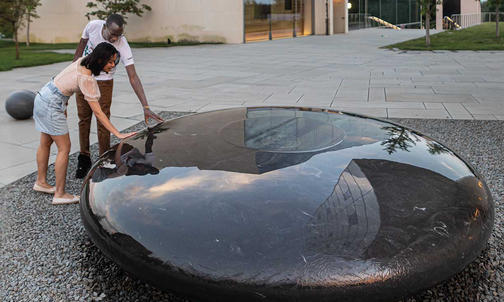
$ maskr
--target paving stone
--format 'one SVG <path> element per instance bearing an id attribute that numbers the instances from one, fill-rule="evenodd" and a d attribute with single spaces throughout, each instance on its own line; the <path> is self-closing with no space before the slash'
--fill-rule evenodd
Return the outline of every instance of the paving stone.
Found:
<path id="1" fill-rule="evenodd" d="M 476 99 L 471 95 L 438 95 L 434 94 L 430 95 L 426 94 L 415 94 L 393 93 L 386 93 L 386 100 L 389 102 L 427 102 L 436 103 L 434 102 L 443 103 L 476 103 Z"/>
<path id="2" fill-rule="evenodd" d="M 20 145 L 16 145 L 11 143 L 6 143 L 0 142 L 0 174 L 4 174 L 3 170 L 5 169 L 25 163 L 28 160 L 34 160 L 36 155 L 36 149 L 24 147 Z"/>
<path id="3" fill-rule="evenodd" d="M 341 111 L 345 112 L 361 114 L 363 115 L 375 117 L 387 118 L 387 110 L 383 108 L 365 108 L 347 107 L 343 107 L 335 105 L 334 105 L 330 107 L 332 108 Z"/>
<path id="4" fill-rule="evenodd" d="M 435 103 L 425 102 L 423 103 L 426 109 L 444 109 L 443 103 Z"/>
<path id="5" fill-rule="evenodd" d="M 463 104 L 463 105 L 473 116 L 476 115 L 498 114 L 504 114 L 504 103 L 501 103 L 497 104 Z"/>
<path id="6" fill-rule="evenodd" d="M 456 103 L 444 103 L 443 105 L 453 119 L 472 119 L 472 115 L 470 113 L 462 104 Z"/>
<path id="7" fill-rule="evenodd" d="M 369 90 L 368 97 L 368 101 L 371 102 L 385 102 L 385 89 L 387 88 L 378 88 L 370 87 Z"/>
<path id="8" fill-rule="evenodd" d="M 492 114 L 473 114 L 474 119 L 481 120 L 497 120 L 496 116 Z"/>
<path id="9" fill-rule="evenodd" d="M 390 118 L 405 117 L 410 118 L 414 118 L 435 119 L 450 119 L 450 116 L 446 110 L 442 109 L 424 109 L 426 110 L 418 109 L 397 109 L 393 108 L 391 109 L 387 109 L 389 119 Z"/>
<path id="10" fill-rule="evenodd" d="M 415 87 L 416 88 L 406 87 L 399 87 L 397 88 L 385 88 L 386 95 L 388 96 L 405 94 L 410 94 L 417 95 L 417 94 L 430 96 L 434 95 L 434 90 L 430 87 L 423 87 L 419 88 Z"/>

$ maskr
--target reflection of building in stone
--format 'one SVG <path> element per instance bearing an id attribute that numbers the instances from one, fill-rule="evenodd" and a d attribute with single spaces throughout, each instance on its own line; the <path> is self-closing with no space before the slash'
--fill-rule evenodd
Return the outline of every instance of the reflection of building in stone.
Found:
<path id="1" fill-rule="evenodd" d="M 340 177 L 331 194 L 316 211 L 308 225 L 308 235 L 306 241 L 306 249 L 315 253 L 365 259 L 375 258 L 402 257 L 406 254 L 442 248 L 447 238 L 458 237 L 457 244 L 465 245 L 467 240 L 473 240 L 484 235 L 486 228 L 479 225 L 484 222 L 491 222 L 494 218 L 480 217 L 493 214 L 492 205 L 487 202 L 488 198 L 487 192 L 477 178 L 466 176 L 455 181 L 430 170 L 415 166 L 386 160 L 368 159 L 354 159 L 349 164 Z"/>
<path id="2" fill-rule="evenodd" d="M 380 215 L 378 202 L 372 186 L 355 161 L 351 161 L 341 175 L 332 193 L 316 211 L 313 219 L 308 223 L 309 237 L 307 242 L 308 248 L 316 251 L 339 256 L 360 257 L 375 238 L 380 226 Z"/>

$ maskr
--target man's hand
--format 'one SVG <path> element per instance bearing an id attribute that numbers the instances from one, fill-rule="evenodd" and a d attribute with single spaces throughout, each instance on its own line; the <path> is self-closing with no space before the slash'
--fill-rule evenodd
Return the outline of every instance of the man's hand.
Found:
<path id="1" fill-rule="evenodd" d="M 148 125 L 148 119 L 151 118 L 157 121 L 158 122 L 164 122 L 164 120 L 158 115 L 152 111 L 148 108 L 144 108 L 144 117 L 146 125 Z"/>
<path id="2" fill-rule="evenodd" d="M 159 122 L 165 121 L 155 113 L 149 109 L 147 101 L 142 84 L 136 72 L 134 64 L 131 64 L 125 67 L 127 72 L 130 83 L 144 109 L 144 120 L 147 126 L 148 124 L 148 119 L 151 118 Z"/>

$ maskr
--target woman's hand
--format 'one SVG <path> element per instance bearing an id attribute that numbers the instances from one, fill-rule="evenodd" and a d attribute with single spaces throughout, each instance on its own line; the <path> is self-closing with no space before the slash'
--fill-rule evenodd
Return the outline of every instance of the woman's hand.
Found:
<path id="1" fill-rule="evenodd" d="M 132 136 L 138 133 L 136 132 L 131 132 L 127 133 L 119 133 L 115 134 L 116 137 L 120 139 L 124 139 Z"/>

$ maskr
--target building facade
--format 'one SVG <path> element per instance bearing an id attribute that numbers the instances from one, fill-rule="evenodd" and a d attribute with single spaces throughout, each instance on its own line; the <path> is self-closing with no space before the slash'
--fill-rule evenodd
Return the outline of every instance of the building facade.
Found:
<path id="1" fill-rule="evenodd" d="M 420 8 L 416 0 L 144 0 L 141 2 L 151 6 L 152 10 L 145 12 L 142 18 L 128 14 L 126 32 L 128 40 L 142 42 L 177 41 L 185 40 L 207 42 L 237 43 L 297 37 L 311 35 L 329 35 L 348 32 L 348 30 L 376 26 L 367 18 L 373 16 L 403 27 L 420 27 Z M 34 20 L 30 28 L 30 40 L 34 42 L 54 43 L 77 42 L 80 38 L 82 31 L 88 20 L 85 15 L 89 10 L 85 4 L 90 0 L 41 0 L 42 5 L 37 9 L 40 18 Z M 472 0 L 449 0 L 459 3 L 443 8 L 447 11 L 452 11 L 447 7 L 456 6 L 459 13 L 479 12 L 479 2 Z M 443 5 L 438 5 L 439 16 L 442 16 Z M 20 34 L 21 40 L 25 36 Z"/>
<path id="2" fill-rule="evenodd" d="M 141 2 L 150 5 L 152 10 L 144 13 L 142 17 L 128 15 L 125 33 L 130 41 L 147 41 L 154 42 L 172 40 L 170 41 L 190 40 L 206 42 L 240 43 L 252 41 L 283 38 L 316 34 L 346 33 L 346 4 L 348 0 L 168 0 L 145 0 Z M 88 10 L 86 6 L 87 0 L 41 0 L 42 5 L 36 10 L 41 17 L 32 21 L 30 39 L 34 42 L 54 43 L 77 42 L 80 38 L 82 31 L 88 20 L 85 15 Z M 335 16 L 339 18 L 337 22 L 332 22 Z"/>
<path id="3" fill-rule="evenodd" d="M 392 24 L 405 28 L 420 28 L 420 6 L 417 0 L 349 0 L 349 25 L 350 29 L 357 29 L 375 26 L 378 24 L 373 24 L 367 17 L 372 16 L 377 17 Z"/>

